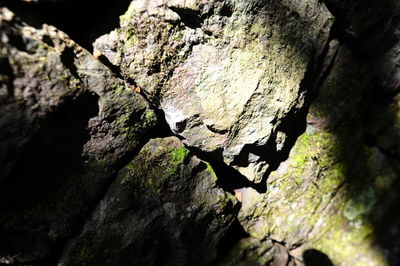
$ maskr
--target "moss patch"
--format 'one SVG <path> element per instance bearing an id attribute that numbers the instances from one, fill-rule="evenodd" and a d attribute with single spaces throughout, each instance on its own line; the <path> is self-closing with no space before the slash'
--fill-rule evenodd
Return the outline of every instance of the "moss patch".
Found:
<path id="1" fill-rule="evenodd" d="M 120 176 L 121 184 L 124 184 L 127 189 L 134 191 L 140 191 L 148 195 L 160 195 L 163 188 L 179 178 L 182 165 L 185 161 L 189 154 L 189 152 L 182 144 L 174 142 L 168 142 L 164 145 L 155 143 L 153 140 L 146 144 L 136 158 L 132 161 L 121 171 Z"/>

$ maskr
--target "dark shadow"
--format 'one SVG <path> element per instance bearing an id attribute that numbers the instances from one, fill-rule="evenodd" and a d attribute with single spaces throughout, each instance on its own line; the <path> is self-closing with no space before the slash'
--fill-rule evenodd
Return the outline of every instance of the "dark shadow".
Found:
<path id="1" fill-rule="evenodd" d="M 183 23 L 188 27 L 189 27 L 193 29 L 200 28 L 202 23 L 202 22 L 198 13 L 199 12 L 191 9 L 179 8 L 175 7 L 171 7 L 171 11 L 172 10 L 177 13 L 180 17 L 182 22 Z"/>
<path id="2" fill-rule="evenodd" d="M 363 222 L 371 225 L 373 229 L 372 237 L 376 249 L 380 251 L 390 265 L 396 265 L 400 263 L 399 257 L 400 237 L 400 216 L 398 212 L 400 205 L 400 145 L 396 139 L 400 139 L 400 129 L 397 125 L 398 110 L 395 106 L 398 100 L 399 84 L 395 75 L 400 69 L 394 65 L 400 61 L 399 57 L 391 57 L 393 65 L 388 68 L 382 61 L 383 56 L 391 49 L 398 49 L 399 36 L 396 32 L 400 24 L 398 19 L 400 14 L 399 5 L 394 1 L 365 1 L 359 0 L 349 1 L 326 0 L 327 6 L 337 19 L 335 35 L 345 46 L 349 47 L 352 55 L 345 59 L 343 57 L 337 63 L 344 67 L 342 71 L 336 69 L 335 78 L 338 85 L 333 92 L 320 92 L 316 99 L 331 108 L 324 119 L 328 121 L 326 128 L 337 137 L 334 141 L 337 146 L 336 158 L 343 166 L 345 170 L 345 179 L 343 188 L 348 199 L 347 210 L 351 209 L 351 202 L 364 211 L 360 214 Z M 330 79 L 320 86 L 329 88 Z M 350 78 L 359 79 L 349 83 Z M 357 218 L 348 222 L 353 224 Z M 358 74 L 354 69 L 359 68 Z M 317 107 L 317 111 L 323 110 Z"/>
<path id="3" fill-rule="evenodd" d="M 38 211 L 37 207 L 44 202 L 50 205 L 54 195 L 71 177 L 82 171 L 84 164 L 82 157 L 83 146 L 89 138 L 87 127 L 89 119 L 98 114 L 98 96 L 91 93 L 84 93 L 74 99 L 66 99 L 64 104 L 57 110 L 51 113 L 40 123 L 40 127 L 30 140 L 18 149 L 18 159 L 13 169 L 7 179 L 0 185 L 0 209 L 2 213 L 0 236 L 2 240 L 0 244 L 0 250 L 6 254 L 9 250 L 12 254 L 16 250 L 23 252 L 36 245 L 43 247 L 44 243 L 53 248 L 56 246 L 47 235 L 37 233 L 49 226 L 46 214 L 48 210 L 44 208 Z M 33 221 L 27 218 L 34 209 L 39 212 L 34 214 L 37 220 Z M 36 262 L 23 265 L 56 265 Z M 71 191 L 77 189 L 70 187 Z M 80 212 L 83 210 L 75 210 Z"/>
<path id="4" fill-rule="evenodd" d="M 7 88 L 7 97 L 9 97 L 12 95 L 13 95 L 14 90 L 14 86 L 13 82 L 14 78 L 14 74 L 13 72 L 8 58 L 4 56 L 0 56 L 0 76 L 1 74 L 4 78 L 4 80 L 0 80 L 0 85 L 2 85 L 2 82 Z"/>
<path id="5" fill-rule="evenodd" d="M 315 249 L 307 249 L 303 254 L 303 258 L 305 266 L 333 266 L 333 264 L 327 255 Z"/>
<path id="6" fill-rule="evenodd" d="M 0 0 L 0 6 L 5 6 L 11 10 L 20 17 L 27 23 L 35 27 L 39 27 L 44 23 L 54 26 L 65 32 L 75 41 L 87 50 L 92 51 L 92 44 L 96 38 L 113 30 L 119 26 L 119 16 L 126 12 L 131 1 L 129 0 L 116 0 L 112 1 L 102 0 L 92 0 L 53 2 L 47 1 L 36 3 L 11 0 Z"/>
<path id="7" fill-rule="evenodd" d="M 398 11 L 395 1 L 388 0 L 380 1 L 375 0 L 371 1 L 366 1 L 356 0 L 350 1 L 328 0 L 324 0 L 325 4 L 336 19 L 336 29 L 339 33 L 338 38 L 352 49 L 354 53 L 362 55 L 365 57 L 374 57 L 392 46 L 395 42 L 397 38 L 393 38 L 393 33 L 394 23 L 396 23 L 396 19 L 393 15 Z"/>
<path id="8" fill-rule="evenodd" d="M 217 258 L 221 259 L 225 257 L 232 248 L 242 239 L 246 238 L 250 236 L 244 229 L 240 223 L 237 219 L 235 219 L 224 235 L 220 240 L 217 247 L 217 254 L 218 252 Z M 217 260 L 214 265 L 218 265 L 218 260 Z"/>
<path id="9" fill-rule="evenodd" d="M 79 97 L 74 101 L 67 101 L 60 109 L 49 115 L 31 141 L 24 149 L 23 154 L 16 164 L 25 167 L 18 167 L 11 173 L 9 178 L 3 183 L 0 189 L 0 208 L 3 212 L 7 210 L 17 209 L 27 205 L 33 204 L 41 199 L 46 198 L 47 192 L 56 190 L 62 184 L 66 177 L 73 175 L 81 171 L 83 166 L 83 162 L 81 157 L 83 146 L 89 138 L 87 130 L 86 132 L 88 120 L 98 114 L 97 95 L 87 93 Z"/>
<path id="10" fill-rule="evenodd" d="M 266 184 L 263 182 L 256 184 L 250 181 L 243 175 L 235 169 L 229 166 L 223 161 L 221 157 L 215 154 L 211 154 L 204 152 L 197 148 L 193 147 L 187 147 L 194 155 L 204 161 L 208 162 L 212 167 L 218 177 L 217 184 L 220 187 L 224 190 L 233 194 L 235 189 L 250 187 L 254 189 L 260 193 L 265 193 L 266 189 Z"/>

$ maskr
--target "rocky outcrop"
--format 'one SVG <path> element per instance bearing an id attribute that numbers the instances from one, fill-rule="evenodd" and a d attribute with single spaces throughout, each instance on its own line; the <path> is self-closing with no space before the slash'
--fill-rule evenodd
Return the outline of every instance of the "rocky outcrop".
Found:
<path id="1" fill-rule="evenodd" d="M 24 263 L 36 265 L 372 265 L 398 265 L 400 247 L 399 185 L 400 158 L 399 133 L 399 9 L 396 1 L 313 1 L 175 0 L 153 1 L 133 0 L 120 19 L 120 26 L 95 41 L 92 55 L 53 26 L 30 27 L 7 8 L 0 8 L 0 189 L 0 263 Z"/>

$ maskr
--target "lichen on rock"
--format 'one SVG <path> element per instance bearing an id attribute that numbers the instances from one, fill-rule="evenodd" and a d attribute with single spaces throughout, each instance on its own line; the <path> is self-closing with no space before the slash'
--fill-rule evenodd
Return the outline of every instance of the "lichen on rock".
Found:
<path id="1" fill-rule="evenodd" d="M 289 2 L 263 4 L 261 1 L 189 1 L 133 1 L 127 13 L 121 17 L 121 27 L 108 35 L 100 37 L 95 44 L 96 49 L 102 50 L 113 64 L 120 66 L 124 75 L 135 80 L 165 112 L 167 121 L 173 131 L 183 137 L 186 144 L 212 154 L 239 171 L 251 181 L 257 183 L 261 182 L 271 163 L 270 159 L 264 153 L 271 151 L 281 152 L 287 148 L 285 141 L 289 132 L 284 132 L 280 125 L 287 119 L 295 120 L 297 115 L 304 106 L 306 88 L 301 84 L 314 59 L 321 55 L 327 41 L 333 18 L 324 6 L 316 1 L 309 1 L 301 5 L 294 5 Z"/>
<path id="2" fill-rule="evenodd" d="M 17 13 L 0 6 L 0 191 L 0 264 L 65 265 L 393 265 L 399 265 L 400 235 L 399 194 L 400 150 L 400 85 L 399 5 L 393 0 L 303 0 L 264 1 L 260 0 L 146 0 L 116 1 L 101 8 L 110 8 L 109 16 L 96 27 L 69 32 L 75 40 L 53 26 L 40 24 L 39 14 L 20 9 L 31 4 L 0 0 Z M 63 6 L 46 0 L 38 0 L 32 7 Z M 81 42 L 87 50 L 96 36 L 112 31 L 94 40 L 93 55 L 74 42 Z M 85 20 L 96 23 L 92 17 L 101 3 L 97 3 Z M 89 37 L 75 38 L 78 31 L 91 33 Z"/>
<path id="3" fill-rule="evenodd" d="M 190 153 L 177 138 L 173 137 L 159 139 L 152 139 L 143 147 L 136 157 L 119 172 L 116 180 L 111 186 L 92 216 L 87 222 L 82 232 L 68 244 L 59 265 L 83 264 L 87 263 L 99 265 L 116 265 L 120 261 L 133 265 L 153 265 L 159 263 L 166 265 L 193 265 L 198 263 L 198 259 L 202 258 L 201 264 L 209 264 L 215 259 L 219 240 L 232 222 L 238 207 L 237 200 L 230 194 L 215 186 L 215 181 L 205 164 Z"/>

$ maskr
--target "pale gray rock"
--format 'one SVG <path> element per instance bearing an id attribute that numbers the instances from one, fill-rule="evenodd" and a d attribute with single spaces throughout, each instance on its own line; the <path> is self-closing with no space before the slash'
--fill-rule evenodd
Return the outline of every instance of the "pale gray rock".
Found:
<path id="1" fill-rule="evenodd" d="M 324 5 L 315 1 L 289 1 L 273 2 L 251 1 L 175 1 L 132 1 L 129 10 L 121 18 L 121 27 L 96 41 L 95 48 L 101 51 L 114 64 L 120 67 L 124 75 L 136 81 L 156 104 L 160 105 L 173 132 L 183 137 L 186 145 L 214 155 L 236 169 L 252 182 L 260 183 L 274 159 L 267 154 L 285 152 L 287 139 L 291 133 L 284 124 L 294 123 L 303 107 L 306 90 L 312 90 L 313 84 L 304 82 L 306 73 L 312 71 L 315 61 L 325 48 L 333 18 Z"/>

